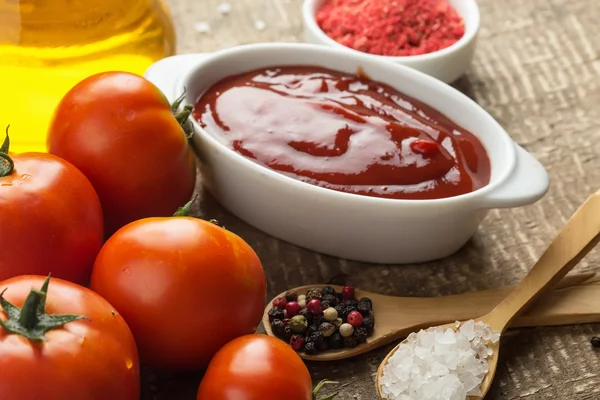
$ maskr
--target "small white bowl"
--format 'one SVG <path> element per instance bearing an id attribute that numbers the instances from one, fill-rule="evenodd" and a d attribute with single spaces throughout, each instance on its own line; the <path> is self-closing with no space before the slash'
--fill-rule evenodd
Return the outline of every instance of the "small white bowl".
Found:
<path id="1" fill-rule="evenodd" d="M 454 253 L 472 237 L 488 209 L 532 204 L 546 193 L 549 183 L 547 172 L 536 159 L 516 144 L 491 116 L 467 96 L 440 81 L 413 69 L 362 54 L 318 45 L 282 43 L 266 43 L 236 47 L 209 54 L 176 56 L 157 62 L 146 72 L 146 77 L 153 82 L 173 101 L 186 89 L 186 102 L 193 104 L 204 91 L 223 78 L 255 69 L 283 65 L 313 65 L 351 73 L 361 69 L 374 80 L 386 83 L 404 93 L 430 105 L 479 137 L 487 150 L 492 166 L 490 184 L 476 191 L 455 197 L 432 200 L 396 200 L 356 195 L 330 190 L 299 181 L 266 168 L 235 152 L 209 134 L 195 122 L 194 146 L 201 161 L 201 171 L 205 186 L 225 208 L 250 224 L 276 237 L 308 249 L 342 258 L 378 263 L 411 263 L 438 259 Z"/>
<path id="2" fill-rule="evenodd" d="M 477 36 L 480 25 L 480 16 L 479 9 L 475 0 L 448 0 L 465 22 L 465 33 L 462 38 L 451 46 L 435 52 L 421 55 L 400 57 L 382 56 L 360 52 L 340 44 L 325 34 L 318 25 L 316 21 L 316 15 L 325 0 L 305 0 L 303 6 L 304 37 L 306 42 L 323 45 L 363 54 L 367 54 L 371 57 L 385 60 L 408 66 L 439 79 L 446 83 L 452 83 L 465 73 L 472 61 L 475 51 Z"/>

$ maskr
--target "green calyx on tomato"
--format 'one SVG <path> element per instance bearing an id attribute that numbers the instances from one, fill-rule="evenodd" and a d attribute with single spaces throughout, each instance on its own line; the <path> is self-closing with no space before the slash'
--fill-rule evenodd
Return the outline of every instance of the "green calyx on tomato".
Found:
<path id="1" fill-rule="evenodd" d="M 178 208 L 176 212 L 175 212 L 173 216 L 176 217 L 185 217 L 189 216 L 192 207 L 198 196 L 197 193 L 191 200 L 182 207 Z"/>
<path id="2" fill-rule="evenodd" d="M 64 325 L 75 320 L 88 319 L 87 317 L 83 316 L 67 314 L 56 314 L 50 315 L 45 313 L 45 306 L 48 287 L 50 279 L 50 274 L 43 284 L 40 290 L 32 289 L 25 301 L 22 308 L 17 307 L 5 299 L 3 295 L 6 289 L 0 294 L 0 305 L 8 317 L 6 321 L 0 320 L 0 326 L 8 332 L 23 336 L 32 341 L 43 341 L 45 333 L 51 330 L 62 327 Z"/>
<path id="3" fill-rule="evenodd" d="M 182 111 L 178 111 L 184 99 L 186 94 L 185 88 L 182 95 L 172 103 L 171 108 L 175 118 L 178 122 L 184 131 L 188 140 L 190 140 L 194 133 L 193 125 L 187 123 L 188 119 L 191 114 L 193 109 L 192 105 L 188 104 L 184 106 Z"/>
<path id="4" fill-rule="evenodd" d="M 335 384 L 338 382 L 333 382 L 325 379 L 325 380 L 320 381 L 316 386 L 313 391 L 313 399 L 316 400 L 319 392 L 326 384 Z M 331 400 L 335 398 L 339 392 L 335 392 L 335 393 L 319 399 L 318 400 Z"/>
<path id="5" fill-rule="evenodd" d="M 0 177 L 4 177 L 9 175 L 13 172 L 14 168 L 14 163 L 12 159 L 8 154 L 10 145 L 10 140 L 8 132 L 10 125 L 8 125 L 6 129 L 6 134 L 5 139 L 0 147 Z"/>
<path id="6" fill-rule="evenodd" d="M 178 209 L 173 216 L 176 217 L 188 217 L 190 213 L 192 207 L 194 203 L 197 199 L 198 195 L 196 194 L 192 199 L 192 200 L 187 203 L 182 207 L 178 208 Z M 225 229 L 225 227 L 220 225 L 217 219 L 210 219 L 209 222 L 210 222 L 224 229 Z"/>

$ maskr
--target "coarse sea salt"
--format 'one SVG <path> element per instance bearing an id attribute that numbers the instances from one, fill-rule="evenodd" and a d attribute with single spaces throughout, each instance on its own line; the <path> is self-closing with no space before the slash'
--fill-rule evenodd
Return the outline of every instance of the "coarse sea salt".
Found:
<path id="1" fill-rule="evenodd" d="M 498 342 L 500 335 L 491 331 L 490 327 L 483 322 L 470 320 L 462 324 L 457 322 L 458 331 L 448 328 L 433 327 L 411 334 L 398 348 L 384 367 L 380 381 L 382 397 L 388 400 L 464 400 L 469 396 L 481 396 L 480 386 L 488 370 L 488 358 L 493 352 L 488 344 Z"/>

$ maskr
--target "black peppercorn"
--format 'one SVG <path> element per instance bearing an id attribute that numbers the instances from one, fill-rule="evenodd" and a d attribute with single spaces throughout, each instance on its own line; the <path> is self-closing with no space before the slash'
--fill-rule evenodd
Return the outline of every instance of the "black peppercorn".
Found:
<path id="1" fill-rule="evenodd" d="M 357 308 L 363 317 L 368 317 L 370 313 L 370 308 L 368 304 L 366 303 L 362 303 L 362 302 L 358 304 Z"/>
<path id="2" fill-rule="evenodd" d="M 278 337 L 283 337 L 284 333 L 284 329 L 286 325 L 284 322 L 278 319 L 274 319 L 271 324 L 271 328 L 274 334 Z"/>
<path id="3" fill-rule="evenodd" d="M 367 329 L 363 326 L 358 326 L 360 327 L 355 328 L 353 335 L 353 336 L 359 344 L 366 342 L 368 335 Z"/>
<path id="4" fill-rule="evenodd" d="M 367 297 L 364 297 L 359 300 L 359 304 L 362 303 L 364 303 L 368 305 L 370 310 L 371 308 L 372 310 L 372 303 L 371 299 Z"/>
<path id="5" fill-rule="evenodd" d="M 345 302 L 344 300 L 344 305 L 347 307 L 351 306 L 356 307 L 358 306 L 359 302 L 355 300 L 346 300 Z"/>
<path id="6" fill-rule="evenodd" d="M 342 318 L 345 310 L 345 306 L 341 304 L 338 304 L 338 305 L 334 307 L 338 314 L 338 317 Z"/>
<path id="7" fill-rule="evenodd" d="M 293 333 L 291 329 L 291 326 L 287 325 L 284 328 L 283 339 L 288 343 L 291 338 Z"/>
<path id="8" fill-rule="evenodd" d="M 362 326 L 366 329 L 368 335 L 370 335 L 373 333 L 374 327 L 374 322 L 372 318 L 370 317 L 365 317 L 364 319 L 363 317 L 363 322 Z"/>
<path id="9" fill-rule="evenodd" d="M 314 316 L 308 309 L 304 308 L 305 309 L 301 309 L 301 311 L 297 314 L 303 316 L 306 320 L 309 326 L 310 325 L 313 323 L 313 318 Z"/>
<path id="10" fill-rule="evenodd" d="M 269 321 L 271 322 L 275 319 L 283 320 L 285 317 L 284 312 L 283 310 L 278 308 L 279 307 L 274 307 L 270 309 L 268 313 Z"/>
<path id="11" fill-rule="evenodd" d="M 340 332 L 336 332 L 328 338 L 327 343 L 328 341 L 329 348 L 334 349 L 340 349 L 344 347 L 344 341 L 343 337 L 338 333 Z"/>
<path id="12" fill-rule="evenodd" d="M 329 350 L 329 345 L 328 341 L 324 340 L 317 346 L 319 352 L 323 352 Z"/>
<path id="13" fill-rule="evenodd" d="M 311 355 L 316 354 L 317 350 L 316 348 L 316 344 L 312 342 L 306 342 L 304 345 L 304 350 L 306 354 Z"/>
<path id="14" fill-rule="evenodd" d="M 357 346 L 359 344 L 354 336 L 350 336 L 348 337 L 343 338 L 345 348 L 353 348 Z"/>
<path id="15" fill-rule="evenodd" d="M 295 291 L 291 290 L 287 292 L 286 291 L 285 297 L 287 302 L 297 301 L 298 295 Z"/>
<path id="16" fill-rule="evenodd" d="M 335 296 L 335 295 L 328 294 L 323 296 L 322 305 L 325 301 L 326 302 L 330 305 L 328 306 L 334 307 L 336 306 L 338 302 L 336 297 Z"/>
<path id="17" fill-rule="evenodd" d="M 316 315 L 313 317 L 313 321 L 312 324 L 318 326 L 322 324 L 325 320 L 323 315 Z"/>
<path id="18" fill-rule="evenodd" d="M 322 332 L 320 331 L 315 331 L 309 335 L 307 341 L 315 343 L 316 345 L 320 345 L 324 340 L 324 337 Z"/>
<path id="19" fill-rule="evenodd" d="M 315 299 L 322 300 L 322 295 L 323 297 L 322 290 L 318 288 L 312 288 L 314 289 L 309 289 L 306 295 L 306 302 L 308 303 L 310 300 Z"/>
<path id="20" fill-rule="evenodd" d="M 327 286 L 323 288 L 322 291 L 323 296 L 330 295 L 334 295 L 334 297 L 336 293 L 334 288 L 330 286 Z"/>
<path id="21" fill-rule="evenodd" d="M 343 295 L 340 293 L 336 293 L 335 295 L 337 299 L 338 304 L 341 304 L 343 301 Z"/>
<path id="22" fill-rule="evenodd" d="M 600 337 L 592 337 L 590 343 L 591 341 L 591 345 L 596 348 L 600 348 Z"/>

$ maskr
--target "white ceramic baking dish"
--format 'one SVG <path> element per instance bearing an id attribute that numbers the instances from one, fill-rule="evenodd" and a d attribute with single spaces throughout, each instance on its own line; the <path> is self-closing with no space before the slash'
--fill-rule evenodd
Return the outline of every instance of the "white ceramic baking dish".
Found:
<path id="1" fill-rule="evenodd" d="M 521 206 L 533 203 L 545 194 L 549 185 L 549 178 L 544 168 L 536 159 L 515 143 L 498 123 L 482 108 L 462 93 L 434 78 L 410 68 L 361 54 L 312 44 L 266 43 L 236 47 L 209 54 L 196 54 L 176 56 L 157 62 L 146 72 L 146 77 L 160 88 L 171 102 L 187 89 L 187 102 L 193 104 L 201 94 L 213 84 L 228 76 L 259 68 L 281 65 L 313 65 L 353 73 L 360 68 L 374 80 L 386 83 L 400 91 L 430 105 L 479 137 L 489 153 L 492 168 L 490 184 L 476 191 L 455 197 L 432 200 L 399 200 L 362 196 L 330 190 L 299 181 L 265 168 L 226 147 L 194 122 L 195 134 L 193 143 L 201 162 L 201 170 L 204 185 L 226 209 L 257 228 L 278 238 L 315 251 L 343 258 L 374 263 L 407 263 L 427 261 L 445 257 L 457 251 L 472 237 L 488 209 Z"/>
<path id="2" fill-rule="evenodd" d="M 462 18 L 465 26 L 465 33 L 462 38 L 452 45 L 439 51 L 421 55 L 412 56 L 396 57 L 373 55 L 368 56 L 404 65 L 411 67 L 448 83 L 455 81 L 467 71 L 473 59 L 480 25 L 480 13 L 476 0 L 447 0 Z M 316 21 L 316 14 L 326 0 L 304 0 L 302 12 L 304 29 L 304 40 L 309 43 L 319 44 L 354 52 L 358 51 L 344 46 L 332 39 L 323 32 Z"/>

